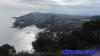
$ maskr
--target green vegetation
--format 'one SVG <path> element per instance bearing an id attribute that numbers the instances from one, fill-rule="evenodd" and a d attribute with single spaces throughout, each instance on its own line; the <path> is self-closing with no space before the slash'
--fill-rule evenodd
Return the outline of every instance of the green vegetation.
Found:
<path id="1" fill-rule="evenodd" d="M 14 47 L 10 45 L 6 44 L 1 46 L 0 47 L 0 56 L 11 56 L 16 54 L 16 51 Z"/>
<path id="2" fill-rule="evenodd" d="M 94 48 L 98 48 L 99 50 L 100 42 L 100 19 L 99 21 L 100 17 L 100 16 L 95 16 L 91 17 L 92 20 L 85 22 L 84 22 L 80 27 L 78 23 L 78 28 L 77 26 L 76 28 L 77 24 L 73 25 L 75 22 L 73 24 L 73 22 L 69 24 L 70 23 L 67 23 L 57 24 L 55 19 L 53 18 L 55 17 L 50 17 L 53 19 L 45 22 L 43 23 L 45 24 L 35 24 L 38 25 L 39 28 L 46 28 L 46 30 L 42 32 L 41 32 L 36 36 L 37 40 L 36 41 L 32 43 L 32 45 L 35 50 L 35 52 L 31 54 L 27 53 L 29 52 L 25 52 L 17 53 L 15 54 L 16 51 L 15 51 L 14 47 L 7 44 L 0 47 L 0 54 L 3 56 L 3 55 L 6 56 L 4 55 L 11 56 L 92 56 L 90 55 L 63 55 L 59 52 L 62 50 L 69 49 L 77 50 L 75 49 L 79 50 L 79 49 L 83 50 L 86 49 L 90 49 L 94 47 Z M 9 54 L 9 50 L 12 50 L 11 54 L 10 52 Z M 29 23 L 31 22 L 26 22 Z"/>
<path id="3" fill-rule="evenodd" d="M 76 50 L 81 49 L 81 50 L 85 49 L 88 49 L 93 47 L 94 46 L 99 46 L 100 44 L 100 20 L 96 20 L 98 19 L 94 20 L 93 20 L 83 23 L 80 27 L 73 30 L 72 28 L 72 31 L 70 27 L 70 29 L 68 29 L 69 27 L 67 25 L 63 24 L 59 26 L 60 25 L 56 25 L 54 24 L 47 28 L 44 32 L 40 32 L 37 36 L 37 40 L 31 44 L 33 45 L 33 46 L 37 53 L 38 52 L 46 52 L 48 51 L 55 52 L 59 50 L 70 49 L 76 49 L 74 50 L 78 49 Z M 98 18 L 99 17 L 95 17 L 95 15 L 92 19 Z M 96 47 L 94 48 L 98 48 L 100 47 Z"/>

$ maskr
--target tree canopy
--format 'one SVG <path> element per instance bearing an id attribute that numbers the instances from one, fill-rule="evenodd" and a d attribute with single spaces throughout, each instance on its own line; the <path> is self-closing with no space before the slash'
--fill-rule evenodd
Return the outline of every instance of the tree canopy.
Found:
<path id="1" fill-rule="evenodd" d="M 53 51 L 51 50 L 55 51 L 63 49 L 82 49 L 91 48 L 91 47 L 96 45 L 100 45 L 100 20 L 96 19 L 99 17 L 92 17 L 92 20 L 93 18 L 96 20 L 93 20 L 89 21 L 82 24 L 81 27 L 78 28 L 73 30 L 71 29 L 72 30 L 67 29 L 70 28 L 66 25 L 68 24 L 64 24 L 63 26 L 63 24 L 59 26 L 59 25 L 54 26 L 54 28 L 52 28 L 53 26 L 51 28 L 47 28 L 44 32 L 40 32 L 37 36 L 37 40 L 31 44 L 33 45 L 33 46 L 37 52 L 40 52 Z"/>
<path id="2" fill-rule="evenodd" d="M 14 47 L 8 44 L 7 44 L 0 46 L 0 55 L 4 56 L 8 56 L 12 55 L 16 53 L 16 51 Z"/>

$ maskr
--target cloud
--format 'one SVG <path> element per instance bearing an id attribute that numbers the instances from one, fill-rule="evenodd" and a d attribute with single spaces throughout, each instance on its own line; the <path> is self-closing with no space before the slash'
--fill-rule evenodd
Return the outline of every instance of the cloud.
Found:
<path id="1" fill-rule="evenodd" d="M 82 5 L 87 6 L 91 6 L 96 5 L 97 7 L 99 3 L 100 6 L 100 1 L 98 0 L 51 0 L 57 3 L 55 4 L 66 6 L 77 6 L 81 5 L 84 6 Z"/>
<path id="2" fill-rule="evenodd" d="M 32 51 L 33 47 L 32 46 L 32 42 L 37 40 L 36 39 L 35 37 L 36 35 L 37 34 L 42 31 L 44 31 L 44 29 L 39 29 L 35 26 L 30 26 L 32 27 L 27 27 L 23 29 L 18 30 L 20 29 L 16 30 L 16 33 L 14 35 L 15 38 L 13 38 L 11 39 L 12 43 L 10 44 L 14 45 L 17 51 L 17 52 L 21 52 L 22 50 L 25 51 Z M 34 51 L 34 50 L 33 49 L 33 51 Z"/>
<path id="3" fill-rule="evenodd" d="M 0 6 L 6 6 L 13 7 L 11 6 L 15 7 L 13 6 L 18 7 L 40 7 L 41 5 L 45 5 L 46 6 L 52 4 L 52 1 L 46 0 L 0 0 Z"/>
<path id="4" fill-rule="evenodd" d="M 42 6 L 42 7 L 46 6 L 50 7 L 48 6 L 54 6 L 52 5 L 56 6 L 54 5 L 62 6 L 62 5 L 67 7 L 68 6 L 89 6 L 96 5 L 100 4 L 100 1 L 98 0 L 0 0 L 0 6 L 15 6 L 15 7 L 19 6 L 20 8 L 20 6 L 25 7 L 38 7 Z"/>
<path id="5" fill-rule="evenodd" d="M 4 7 L 6 6 L 11 7 L 15 7 L 13 6 L 18 7 L 34 7 L 34 5 L 29 4 L 22 2 L 20 1 L 22 0 L 0 0 L 0 6 L 4 6 Z"/>
<path id="6" fill-rule="evenodd" d="M 0 0 L 0 7 L 5 9 L 4 7 L 6 7 L 6 11 L 9 7 L 10 8 L 16 10 L 16 13 L 20 14 L 23 15 L 21 14 L 26 14 L 32 12 L 44 12 L 55 13 L 70 14 L 87 14 L 88 13 L 89 14 L 97 14 L 95 13 L 100 14 L 99 12 L 100 8 L 100 1 L 98 0 Z M 84 12 L 88 12 L 86 13 Z"/>
<path id="7" fill-rule="evenodd" d="M 91 1 L 89 0 L 51 0 L 54 1 L 58 4 L 61 5 L 75 5 L 73 6 L 82 5 L 90 5 Z"/>

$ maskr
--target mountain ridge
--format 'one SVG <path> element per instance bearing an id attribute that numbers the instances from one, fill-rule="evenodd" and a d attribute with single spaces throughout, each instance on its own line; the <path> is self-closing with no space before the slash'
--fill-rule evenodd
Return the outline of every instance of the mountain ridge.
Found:
<path id="1" fill-rule="evenodd" d="M 58 24 L 71 23 L 71 22 L 80 22 L 80 21 L 83 22 L 83 21 L 88 21 L 90 16 L 75 16 L 75 15 L 66 15 L 66 14 L 55 14 L 55 13 L 40 13 L 40 12 L 29 13 L 29 14 L 23 15 L 23 16 L 15 17 L 15 23 L 13 24 L 14 26 L 13 27 L 17 28 L 18 27 L 18 28 L 24 28 L 24 27 L 27 27 L 27 26 L 34 25 L 38 26 L 39 28 L 44 28 L 48 26 L 45 26 L 45 25 L 49 25 L 50 24 L 51 25 L 51 24 L 55 24 L 58 25 Z M 53 23 L 52 21 L 54 21 Z M 42 25 L 40 26 L 40 25 Z M 43 24 L 44 24 L 44 25 Z M 43 26 L 43 27 L 42 26 Z"/>

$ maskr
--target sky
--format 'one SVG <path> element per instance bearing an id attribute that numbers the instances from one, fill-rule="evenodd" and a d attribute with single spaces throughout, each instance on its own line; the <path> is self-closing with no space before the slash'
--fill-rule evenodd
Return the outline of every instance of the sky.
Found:
<path id="1" fill-rule="evenodd" d="M 98 0 L 0 0 L 0 45 L 7 43 L 13 44 L 16 48 L 16 49 L 20 48 L 18 47 L 19 45 L 21 49 L 24 46 L 26 49 L 25 45 L 30 43 L 31 45 L 31 41 L 33 41 L 32 39 L 26 40 L 27 38 L 23 39 L 25 40 L 20 39 L 20 38 L 21 37 L 28 36 L 26 37 L 31 36 L 35 36 L 31 34 L 35 34 L 37 33 L 39 29 L 35 28 L 34 28 L 35 30 L 32 29 L 33 32 L 34 30 L 34 33 L 28 34 L 25 33 L 27 30 L 26 31 L 27 28 L 23 29 L 24 30 L 19 30 L 17 31 L 10 28 L 11 25 L 12 27 L 12 22 L 15 21 L 11 18 L 13 17 L 17 17 L 31 12 L 36 12 L 55 13 L 67 14 L 82 15 L 100 15 L 100 1 Z M 33 46 L 27 45 L 29 47 L 27 47 L 29 51 L 32 47 Z M 15 41 L 11 41 L 13 40 L 17 40 L 19 39 L 21 40 L 17 41 L 17 42 Z M 29 28 L 28 27 L 28 32 L 30 29 L 32 28 Z M 22 42 L 21 44 L 19 43 Z M 29 42 L 26 42 L 27 41 Z"/>
<path id="2" fill-rule="evenodd" d="M 31 12 L 46 12 L 55 13 L 70 14 L 100 14 L 100 10 L 99 12 L 100 8 L 100 1 L 98 0 L 0 0 L 0 10 L 5 12 L 5 11 L 9 12 L 10 11 L 17 11 L 13 13 L 19 13 L 23 14 Z"/>

